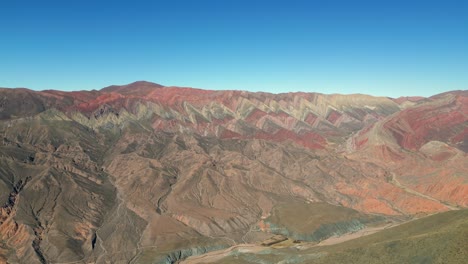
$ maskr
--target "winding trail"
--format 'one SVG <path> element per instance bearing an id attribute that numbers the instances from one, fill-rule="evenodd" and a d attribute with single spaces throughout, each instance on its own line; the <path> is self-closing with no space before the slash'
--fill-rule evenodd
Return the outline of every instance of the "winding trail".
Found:
<path id="1" fill-rule="evenodd" d="M 204 254 L 195 256 L 191 256 L 180 262 L 182 264 L 206 263 L 206 261 L 213 262 L 215 262 L 229 255 L 232 251 L 237 250 L 243 250 L 251 252 L 257 252 L 265 249 L 268 247 L 261 246 L 254 244 L 240 244 L 233 246 L 226 249 L 216 251 L 208 252 Z"/>
<path id="2" fill-rule="evenodd" d="M 182 264 L 214 263 L 215 263 L 225 257 L 229 256 L 235 250 L 243 252 L 255 253 L 267 249 L 271 248 L 271 247 L 254 244 L 250 244 L 246 243 L 244 244 L 239 244 L 225 249 L 208 252 L 204 254 L 195 256 L 191 256 L 180 262 Z M 377 227 L 372 227 L 363 229 L 356 232 L 349 233 L 338 237 L 331 237 L 322 241 L 318 244 L 313 242 L 306 242 L 300 245 L 301 246 L 296 249 L 303 250 L 315 247 L 325 246 L 337 244 L 350 240 L 369 235 L 373 234 L 379 231 L 393 227 L 398 225 L 402 223 L 390 223 L 385 225 Z"/>

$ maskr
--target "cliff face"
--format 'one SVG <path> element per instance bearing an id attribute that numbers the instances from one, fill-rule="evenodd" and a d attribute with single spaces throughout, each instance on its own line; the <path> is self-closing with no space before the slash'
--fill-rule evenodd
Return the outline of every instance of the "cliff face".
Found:
<path id="1" fill-rule="evenodd" d="M 0 201 L 3 205 L 0 214 L 0 260 L 46 263 L 81 261 L 100 263 L 126 261 L 141 262 L 165 258 L 172 259 L 179 253 L 183 255 L 257 239 L 266 219 L 277 219 L 278 205 L 290 201 L 328 204 L 343 214 L 351 209 L 359 215 L 334 224 L 317 217 L 306 232 L 294 230 L 283 224 L 286 233 L 293 233 L 300 237 L 327 237 L 330 233 L 362 227 L 368 223 L 389 217 L 403 217 L 449 210 L 467 206 L 468 189 L 466 145 L 468 116 L 466 92 L 453 92 L 423 99 L 393 99 L 358 95 L 329 95 L 306 93 L 273 94 L 238 91 L 211 91 L 187 88 L 167 87 L 145 82 L 138 82 L 123 86 L 111 86 L 98 91 L 63 92 L 59 91 L 33 91 L 25 89 L 0 89 L 0 131 L 2 138 L 0 149 Z M 319 209 L 308 206 L 304 214 L 316 215 Z M 284 223 L 298 216 L 288 213 L 281 216 Z M 368 214 L 379 214 L 377 219 Z"/>

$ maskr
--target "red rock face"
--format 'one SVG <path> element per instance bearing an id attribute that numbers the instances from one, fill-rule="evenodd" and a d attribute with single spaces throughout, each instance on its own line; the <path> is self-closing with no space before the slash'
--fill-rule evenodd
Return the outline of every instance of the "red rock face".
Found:
<path id="1" fill-rule="evenodd" d="M 18 204 L 20 200 L 19 194 L 24 187 L 26 183 L 30 178 L 28 178 L 24 181 L 19 181 L 14 187 L 11 193 L 9 194 L 7 203 L 0 208 L 0 241 L 4 242 L 0 246 L 0 261 L 7 261 L 4 257 L 8 254 L 9 247 L 15 247 L 15 257 L 24 259 L 32 251 L 28 244 L 33 243 L 33 239 L 28 231 L 28 227 L 22 223 L 18 223 L 15 218 L 18 208 Z"/>
<path id="2" fill-rule="evenodd" d="M 341 117 L 341 114 L 339 112 L 332 110 L 329 115 L 328 114 L 327 120 L 333 124 L 337 122 L 336 121 Z"/>
<path id="3" fill-rule="evenodd" d="M 359 132 L 349 141 L 353 149 L 359 150 L 349 155 L 354 159 L 365 159 L 382 165 L 395 174 L 399 182 L 422 195 L 441 201 L 453 206 L 466 206 L 468 199 L 466 191 L 468 187 L 468 179 L 465 175 L 468 169 L 466 148 L 468 120 L 468 92 L 448 93 L 432 97 L 412 107 L 407 108 L 384 120 Z"/>
<path id="4" fill-rule="evenodd" d="M 434 140 L 456 144 L 465 139 L 468 134 L 466 128 L 468 125 L 468 98 L 467 93 L 459 95 L 453 95 L 449 94 L 442 98 L 434 98 L 432 103 L 425 104 L 404 110 L 384 124 L 384 128 L 390 132 L 400 146 L 406 149 L 416 150 L 428 142 Z"/>

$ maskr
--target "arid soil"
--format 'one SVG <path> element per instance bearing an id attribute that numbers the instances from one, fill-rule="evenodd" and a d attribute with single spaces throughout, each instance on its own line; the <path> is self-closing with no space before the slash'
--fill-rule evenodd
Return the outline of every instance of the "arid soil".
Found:
<path id="1" fill-rule="evenodd" d="M 137 82 L 128 85 L 107 87 L 98 91 L 34 91 L 26 89 L 0 89 L 0 262 L 27 263 L 172 263 L 189 257 L 244 244 L 257 244 L 275 234 L 315 243 L 352 232 L 356 234 L 390 221 L 401 222 L 426 215 L 468 207 L 468 95 L 467 91 L 453 91 L 427 98 L 391 98 L 362 95 L 326 95 L 318 93 L 269 94 L 240 91 L 215 91 L 177 87 L 168 87 L 146 82 Z"/>

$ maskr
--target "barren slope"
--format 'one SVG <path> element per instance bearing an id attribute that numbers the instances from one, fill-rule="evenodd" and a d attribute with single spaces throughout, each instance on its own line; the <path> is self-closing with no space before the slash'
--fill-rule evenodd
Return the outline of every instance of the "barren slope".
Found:
<path id="1" fill-rule="evenodd" d="M 327 95 L 311 93 L 267 94 L 238 91 L 212 91 L 188 88 L 166 87 L 146 82 L 137 82 L 129 85 L 108 87 L 98 91 L 63 92 L 59 91 L 33 91 L 25 89 L 0 89 L 0 131 L 2 138 L 0 149 L 0 261 L 35 263 L 91 262 L 134 263 L 172 262 L 185 257 L 246 242 L 257 243 L 275 233 L 317 242 L 333 235 L 354 231 L 386 221 L 404 221 L 415 216 L 461 208 L 468 205 L 467 163 L 466 148 L 467 92 L 453 92 L 421 100 L 410 100 L 414 105 L 401 105 L 406 101 L 362 95 Z M 305 223 L 298 229 L 297 221 Z"/>

